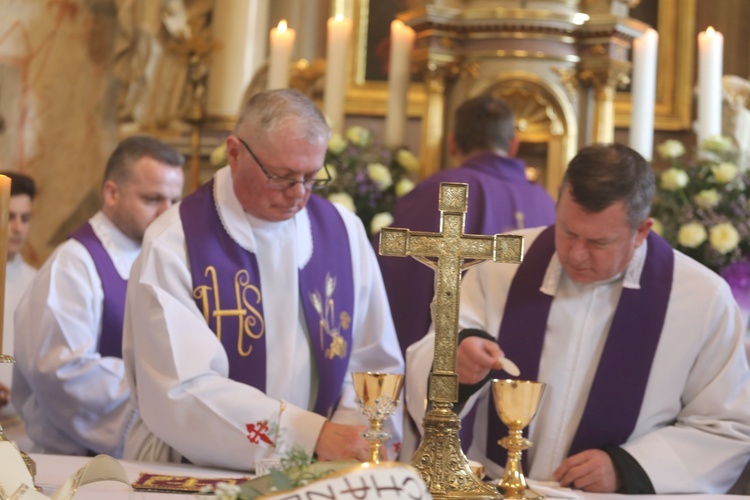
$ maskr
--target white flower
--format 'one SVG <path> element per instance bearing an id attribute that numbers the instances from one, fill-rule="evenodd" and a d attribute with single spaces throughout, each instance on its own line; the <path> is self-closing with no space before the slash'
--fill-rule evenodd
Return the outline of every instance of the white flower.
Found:
<path id="1" fill-rule="evenodd" d="M 227 160 L 226 143 L 222 143 L 222 144 L 213 150 L 210 154 L 209 161 L 212 166 L 216 168 L 221 168 L 227 164 Z"/>
<path id="2" fill-rule="evenodd" d="M 737 230 L 731 223 L 725 222 L 712 226 L 709 231 L 709 241 L 712 247 L 722 254 L 725 254 L 734 250 L 740 242 L 740 236 Z"/>
<path id="3" fill-rule="evenodd" d="M 732 181 L 736 178 L 739 173 L 739 168 L 735 164 L 728 162 L 724 162 L 712 167 L 711 169 L 717 182 L 721 184 L 726 184 Z"/>
<path id="4" fill-rule="evenodd" d="M 402 178 L 397 182 L 395 189 L 395 193 L 397 197 L 401 197 L 413 190 L 416 184 L 411 180 L 407 178 Z"/>
<path id="5" fill-rule="evenodd" d="M 337 203 L 343 206 L 352 212 L 356 214 L 356 209 L 354 201 L 350 195 L 346 193 L 342 192 L 333 193 L 328 196 L 328 200 L 334 203 Z"/>
<path id="6" fill-rule="evenodd" d="M 328 143 L 328 149 L 332 154 L 337 155 L 341 153 L 345 149 L 347 145 L 346 140 L 338 133 L 333 133 Z"/>
<path id="7" fill-rule="evenodd" d="M 377 184 L 381 191 L 383 191 L 392 185 L 393 179 L 389 168 L 380 163 L 371 163 L 367 165 L 367 176 Z"/>
<path id="8" fill-rule="evenodd" d="M 721 154 L 725 153 L 729 151 L 733 148 L 733 141 L 731 137 L 718 135 L 720 136 L 716 136 L 710 137 L 704 140 L 701 145 L 702 149 L 708 151 L 715 153 Z"/>
<path id="9" fill-rule="evenodd" d="M 660 156 L 665 159 L 670 159 L 677 158 L 681 156 L 685 153 L 685 148 L 681 141 L 671 139 L 662 143 L 657 146 L 657 150 Z"/>
<path id="10" fill-rule="evenodd" d="M 678 235 L 678 243 L 683 246 L 689 248 L 696 248 L 706 241 L 707 237 L 707 232 L 703 225 L 695 222 L 691 222 L 683 225 L 679 228 Z"/>
<path id="11" fill-rule="evenodd" d="M 653 222 L 652 231 L 661 236 L 663 236 L 664 229 L 663 225 L 658 219 L 654 218 L 652 218 Z"/>
<path id="12" fill-rule="evenodd" d="M 721 199 L 721 195 L 717 191 L 716 189 L 707 189 L 701 191 L 694 196 L 695 204 L 704 209 L 711 209 L 718 205 Z"/>
<path id="13" fill-rule="evenodd" d="M 382 212 L 375 215 L 371 221 L 370 230 L 370 234 L 375 234 L 379 232 L 383 227 L 388 227 L 393 223 L 394 219 L 391 213 L 387 212 Z"/>
<path id="14" fill-rule="evenodd" d="M 408 172 L 414 174 L 419 171 L 419 161 L 409 150 L 405 149 L 400 149 L 396 155 L 396 161 Z"/>
<path id="15" fill-rule="evenodd" d="M 675 191 L 683 188 L 689 183 L 689 176 L 683 169 L 675 168 L 670 168 L 661 173 L 660 178 L 662 188 L 669 191 Z"/>
<path id="16" fill-rule="evenodd" d="M 345 133 L 347 139 L 354 145 L 358 147 L 364 147 L 370 144 L 372 138 L 372 134 L 369 129 L 359 126 L 352 126 L 347 129 Z"/>

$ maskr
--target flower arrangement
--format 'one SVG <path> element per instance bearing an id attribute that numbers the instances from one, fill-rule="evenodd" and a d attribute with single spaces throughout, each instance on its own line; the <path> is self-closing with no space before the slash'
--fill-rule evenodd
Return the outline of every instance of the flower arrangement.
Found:
<path id="1" fill-rule="evenodd" d="M 727 279 L 738 301 L 743 308 L 750 309 L 750 172 L 737 164 L 738 152 L 731 138 L 720 136 L 704 140 L 696 159 L 684 162 L 685 148 L 681 141 L 669 140 L 657 146 L 658 155 L 670 162 L 670 167 L 660 173 L 657 192 L 652 211 L 655 231 L 663 236 L 674 247 L 707 266 Z"/>
<path id="2" fill-rule="evenodd" d="M 370 130 L 360 126 L 352 126 L 347 129 L 343 135 L 334 133 L 329 142 L 325 162 L 332 179 L 329 184 L 318 193 L 332 201 L 340 203 L 358 215 L 370 234 L 375 234 L 383 227 L 390 225 L 393 220 L 391 213 L 397 199 L 413 189 L 420 163 L 406 147 L 390 150 L 379 145 L 375 140 Z"/>

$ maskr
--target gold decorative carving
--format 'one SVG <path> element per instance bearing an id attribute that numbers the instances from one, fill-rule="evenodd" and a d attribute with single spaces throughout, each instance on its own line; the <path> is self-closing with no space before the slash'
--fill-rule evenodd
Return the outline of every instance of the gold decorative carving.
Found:
<path id="1" fill-rule="evenodd" d="M 461 423 L 451 408 L 458 398 L 458 377 L 456 370 L 460 284 L 462 271 L 484 260 L 491 259 L 496 262 L 520 263 L 523 255 L 523 237 L 509 235 L 480 236 L 464 234 L 465 217 L 468 205 L 468 185 L 461 183 L 441 183 L 439 202 L 441 233 L 420 232 L 397 228 L 383 228 L 380 237 L 380 254 L 386 256 L 405 257 L 410 256 L 435 270 L 436 289 L 433 320 L 435 325 L 435 351 L 428 395 L 432 407 L 422 422 L 426 433 L 411 463 L 418 470 L 436 499 L 497 499 L 501 497 L 496 489 L 480 481 L 472 471 L 461 448 L 458 433 Z"/>

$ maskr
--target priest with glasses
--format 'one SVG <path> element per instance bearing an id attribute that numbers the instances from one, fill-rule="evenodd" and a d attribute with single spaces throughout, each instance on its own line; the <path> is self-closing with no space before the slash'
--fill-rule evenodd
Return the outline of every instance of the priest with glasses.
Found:
<path id="1" fill-rule="evenodd" d="M 377 261 L 360 220 L 344 208 L 310 193 L 331 180 L 323 161 L 331 133 L 322 115 L 308 99 L 296 91 L 284 89 L 262 92 L 249 100 L 226 143 L 229 166 L 218 171 L 211 180 L 154 223 L 145 236 L 142 254 L 134 266 L 127 298 L 124 345 L 127 376 L 141 415 L 129 432 L 124 457 L 150 461 L 188 461 L 199 465 L 251 470 L 257 460 L 282 457 L 298 449 L 321 460 L 368 459 L 369 443 L 360 436 L 368 421 L 357 411 L 350 373 L 354 371 L 404 372 L 403 363 Z M 402 432 L 400 410 L 385 424 L 394 436 L 388 447 L 389 458 L 394 460 Z"/>

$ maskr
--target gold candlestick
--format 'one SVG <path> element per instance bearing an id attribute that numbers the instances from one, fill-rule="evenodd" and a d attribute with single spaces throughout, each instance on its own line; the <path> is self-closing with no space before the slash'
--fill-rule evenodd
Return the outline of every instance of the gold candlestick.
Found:
<path id="1" fill-rule="evenodd" d="M 393 414 L 398 404 L 404 378 L 404 375 L 369 372 L 354 372 L 352 375 L 355 392 L 357 396 L 357 403 L 361 412 L 369 419 L 370 427 L 362 436 L 370 442 L 370 457 L 369 462 L 377 464 L 381 461 L 382 444 L 392 435 L 382 427 L 383 421 Z"/>
<path id="2" fill-rule="evenodd" d="M 3 354 L 3 339 L 4 317 L 6 272 L 8 245 L 8 235 L 10 194 L 11 180 L 8 176 L 0 175 L 0 363 L 10 363 L 14 362 L 12 356 Z"/>
<path id="3" fill-rule="evenodd" d="M 521 461 L 522 452 L 534 445 L 531 441 L 523 437 L 522 432 L 530 423 L 537 411 L 545 387 L 545 383 L 517 380 L 496 380 L 491 381 L 496 410 L 501 420 L 509 428 L 509 435 L 498 441 L 500 445 L 507 449 L 507 461 L 503 477 L 498 484 L 498 488 L 505 499 L 541 499 L 546 498 L 528 487 L 523 473 Z"/>

